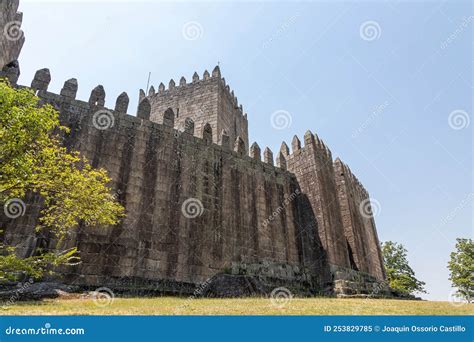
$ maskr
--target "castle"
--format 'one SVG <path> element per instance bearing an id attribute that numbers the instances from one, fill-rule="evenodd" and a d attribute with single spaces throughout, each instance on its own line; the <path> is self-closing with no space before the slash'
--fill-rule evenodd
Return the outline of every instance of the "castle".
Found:
<path id="1" fill-rule="evenodd" d="M 294 293 L 307 294 L 328 293 L 348 295 L 373 293 L 374 286 L 381 288 L 386 278 L 375 224 L 370 207 L 369 194 L 347 166 L 339 159 L 334 160 L 330 150 L 318 136 L 307 130 L 302 140 L 295 136 L 289 148 L 285 142 L 275 154 L 268 147 L 262 152 L 257 142 L 249 145 L 247 116 L 217 67 L 210 73 L 205 71 L 201 78 L 196 72 L 189 81 L 182 77 L 177 85 L 172 79 L 167 86 L 151 87 L 147 94 L 141 89 L 136 116 L 128 114 L 129 96 L 124 92 L 117 98 L 115 108 L 105 108 L 105 89 L 100 85 L 93 89 L 87 102 L 76 99 L 78 83 L 75 79 L 67 80 L 59 94 L 47 91 L 51 77 L 48 69 L 38 70 L 30 86 L 43 102 L 51 104 L 60 112 L 60 122 L 71 130 L 64 138 L 64 144 L 88 158 L 94 167 L 103 167 L 108 171 L 116 196 L 126 209 L 127 216 L 117 226 L 101 227 L 80 226 L 69 234 L 64 247 L 79 246 L 82 263 L 60 270 L 65 281 L 87 287 L 105 286 L 120 291 L 130 289 L 155 290 L 162 293 L 188 294 L 205 283 L 204 293 L 210 295 L 239 295 L 265 293 L 278 286 L 284 286 Z M 38 218 L 40 200 L 28 197 L 25 215 L 12 219 L 0 214 L 0 224 L 5 230 L 4 242 L 17 246 L 18 253 L 28 257 L 39 246 L 52 246 L 54 241 L 33 231 Z M 19 25 L 22 19 L 17 1 L 1 1 L 0 29 L 3 33 L 11 29 L 20 37 L 12 40 L 7 34 L 0 36 L 0 76 L 9 78 L 11 84 L 18 87 L 19 65 L 17 60 L 24 40 Z"/>

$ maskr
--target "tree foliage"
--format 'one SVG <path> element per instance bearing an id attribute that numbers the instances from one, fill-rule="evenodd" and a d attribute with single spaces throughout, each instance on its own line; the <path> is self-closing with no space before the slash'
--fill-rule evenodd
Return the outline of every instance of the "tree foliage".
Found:
<path id="1" fill-rule="evenodd" d="M 450 272 L 450 277 L 453 287 L 457 288 L 456 295 L 470 303 L 473 301 L 474 295 L 474 244 L 472 239 L 458 238 L 455 246 L 455 250 L 450 255 L 450 259 L 448 263 L 448 268 Z"/>
<path id="2" fill-rule="evenodd" d="M 15 253 L 15 248 L 10 246 L 6 246 L 0 243 L 0 281 L 14 281 L 21 277 L 26 275 L 32 278 L 37 279 L 41 278 L 44 274 L 52 274 L 54 267 L 62 265 L 72 265 L 80 261 L 80 260 L 77 254 L 77 248 L 72 248 L 56 252 L 49 252 L 41 253 L 38 255 L 25 258 L 19 258 Z"/>
<path id="3" fill-rule="evenodd" d="M 427 293 L 424 288 L 425 283 L 417 279 L 413 270 L 409 265 L 407 258 L 407 251 L 402 244 L 390 241 L 381 243 L 381 248 L 388 281 L 391 288 L 406 294 L 413 294 L 417 292 Z"/>
<path id="4" fill-rule="evenodd" d="M 61 135 L 67 134 L 68 129 L 60 125 L 58 112 L 51 105 L 40 105 L 39 100 L 30 89 L 13 89 L 6 81 L 0 80 L 0 201 L 5 204 L 11 199 L 21 199 L 30 194 L 37 194 L 41 196 L 43 204 L 37 229 L 47 229 L 61 239 L 67 231 L 83 221 L 86 225 L 115 225 L 124 214 L 124 209 L 117 201 L 107 185 L 110 180 L 104 169 L 95 169 L 77 152 L 69 151 L 61 145 Z M 33 258 L 18 260 L 10 248 L 0 245 L 0 279 L 5 276 L 5 270 L 21 270 L 25 273 L 39 276 L 46 265 L 71 261 L 71 250 L 54 254 L 46 253 Z"/>

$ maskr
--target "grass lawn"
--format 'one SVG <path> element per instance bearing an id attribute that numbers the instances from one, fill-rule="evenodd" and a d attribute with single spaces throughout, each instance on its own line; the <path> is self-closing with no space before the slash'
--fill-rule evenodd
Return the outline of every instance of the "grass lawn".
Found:
<path id="1" fill-rule="evenodd" d="M 51 299 L 35 302 L 17 302 L 9 306 L 0 308 L 0 315 L 390 315 L 474 315 L 474 304 L 466 304 L 430 301 L 418 301 L 371 299 L 304 298 L 293 298 L 287 303 L 272 303 L 270 299 L 263 298 L 227 299 L 191 299 L 171 297 L 139 298 L 115 298 L 110 302 L 97 302 L 90 298 L 72 298 Z"/>

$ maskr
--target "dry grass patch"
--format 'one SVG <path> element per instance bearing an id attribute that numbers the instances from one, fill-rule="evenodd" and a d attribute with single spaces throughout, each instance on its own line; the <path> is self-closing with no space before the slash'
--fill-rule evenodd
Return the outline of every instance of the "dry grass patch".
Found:
<path id="1" fill-rule="evenodd" d="M 130 298 L 114 298 L 112 302 L 104 306 L 99 306 L 92 298 L 51 299 L 35 302 L 19 302 L 0 310 L 0 314 L 7 315 L 470 315 L 474 314 L 474 304 L 454 305 L 448 302 L 392 300 L 380 299 L 347 299 L 325 298 L 294 298 L 281 307 L 275 306 L 269 299 L 263 298 L 207 299 L 191 299 L 171 297 L 142 298 L 132 297 Z"/>

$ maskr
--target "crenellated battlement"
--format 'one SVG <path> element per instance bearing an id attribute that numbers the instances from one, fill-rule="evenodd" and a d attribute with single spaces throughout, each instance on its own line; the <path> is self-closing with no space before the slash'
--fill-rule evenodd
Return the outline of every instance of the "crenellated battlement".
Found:
<path id="1" fill-rule="evenodd" d="M 309 129 L 305 134 L 303 140 L 301 141 L 298 136 L 295 135 L 292 140 L 291 147 L 291 153 L 288 145 L 284 140 L 281 144 L 279 154 L 281 154 L 280 160 L 282 158 L 286 160 L 298 158 L 301 154 L 303 157 L 307 151 L 310 150 L 314 152 L 318 159 L 322 160 L 324 165 L 331 163 L 332 165 L 332 154 L 329 148 L 324 144 L 323 140 L 319 138 L 317 134 L 313 134 Z"/>
<path id="2" fill-rule="evenodd" d="M 176 116 L 175 124 L 177 129 L 182 129 L 188 117 L 195 122 L 196 130 L 201 132 L 205 124 L 209 123 L 213 130 L 213 141 L 217 143 L 220 138 L 218 132 L 225 130 L 233 142 L 239 135 L 244 142 L 246 149 L 249 149 L 247 115 L 244 111 L 243 106 L 239 104 L 237 98 L 221 75 L 220 69 L 217 65 L 210 74 L 206 69 L 201 80 L 197 72 L 194 73 L 189 83 L 183 75 L 180 79 L 178 85 L 173 78 L 168 83 L 167 88 L 162 81 L 156 91 L 154 86 L 150 87 L 147 95 L 142 88 L 139 93 L 139 102 L 148 99 L 152 108 L 150 119 L 156 122 L 161 122 L 160 114 L 167 108 L 172 108 Z"/>
<path id="3" fill-rule="evenodd" d="M 158 122 L 150 120 L 152 111 L 150 97 L 153 96 L 153 88 L 147 97 L 142 89 L 140 91 L 140 101 L 135 115 L 128 113 L 130 99 L 127 93 L 123 92 L 117 97 L 114 109 L 105 107 L 106 92 L 103 86 L 99 85 L 92 89 L 88 100 L 86 101 L 76 99 L 76 97 L 79 86 L 77 79 L 73 78 L 66 80 L 59 94 L 48 92 L 49 85 L 51 81 L 50 69 L 44 68 L 36 72 L 29 88 L 33 89 L 41 99 L 45 99 L 53 104 L 57 109 L 61 108 L 61 103 L 67 103 L 71 106 L 89 110 L 97 109 L 105 110 L 118 115 L 126 115 L 144 120 L 148 120 L 161 125 L 175 128 L 177 132 L 177 136 L 182 133 L 190 133 L 199 139 L 203 139 L 203 131 L 199 132 L 195 132 L 194 120 L 188 118 L 193 124 L 192 133 L 188 130 L 189 123 L 185 124 L 184 127 L 176 126 L 175 121 L 176 115 L 171 107 L 160 114 Z M 230 138 L 226 130 L 221 130 L 219 138 L 215 144 L 224 148 L 231 149 L 237 157 L 247 157 L 268 165 L 277 172 L 286 170 L 277 156 L 276 166 L 274 166 L 273 153 L 269 147 L 265 148 L 263 159 L 260 148 L 248 150 L 242 137 L 238 136 L 229 144 Z M 234 101 L 235 106 L 238 102 L 233 93 L 228 91 L 228 86 L 226 86 L 226 92 Z M 203 81 L 221 74 L 214 71 L 212 76 L 205 76 L 209 74 L 206 70 Z M 195 73 L 193 82 L 200 82 Z M 289 155 L 289 148 L 287 153 L 283 153 L 284 157 Z M 183 77 L 181 87 L 185 86 Z M 0 77 L 7 76 L 0 72 Z M 226 81 L 222 78 L 222 85 Z M 256 142 L 251 146 L 258 146 Z M 237 144 L 239 138 L 241 143 Z M 170 90 L 162 90 L 165 92 Z"/>
<path id="4" fill-rule="evenodd" d="M 148 91 L 147 95 L 143 89 L 139 90 L 140 94 L 139 95 L 140 101 L 146 97 L 165 96 L 177 95 L 180 92 L 188 90 L 193 87 L 201 86 L 205 83 L 210 82 L 220 82 L 224 90 L 224 94 L 229 101 L 233 104 L 236 109 L 238 109 L 239 113 L 243 118 L 247 119 L 247 113 L 245 113 L 242 105 L 238 103 L 238 99 L 235 95 L 234 92 L 226 82 L 225 78 L 221 77 L 220 67 L 216 66 L 213 71 L 211 76 L 207 70 L 203 72 L 203 78 L 200 80 L 198 73 L 194 72 L 191 82 L 187 82 L 186 78 L 181 75 L 178 86 L 172 78 L 168 83 L 167 89 L 162 81 L 158 87 L 158 92 L 152 84 Z"/>

